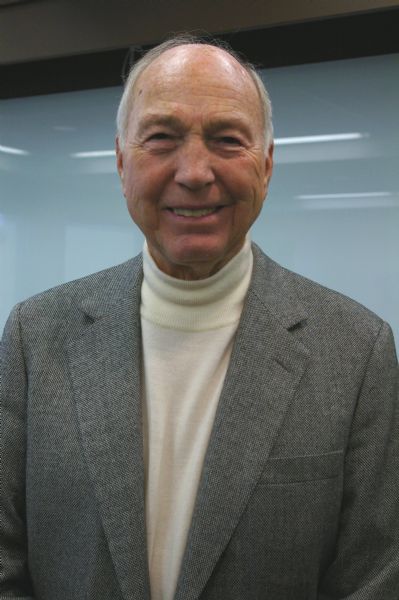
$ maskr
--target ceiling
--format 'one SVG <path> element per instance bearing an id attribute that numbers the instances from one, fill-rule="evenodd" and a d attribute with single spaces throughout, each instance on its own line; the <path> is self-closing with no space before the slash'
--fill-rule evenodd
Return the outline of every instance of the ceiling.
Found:
<path id="1" fill-rule="evenodd" d="M 0 64 L 5 65 L 119 49 L 135 45 L 150 44 L 164 38 L 168 33 L 186 30 L 197 30 L 218 33 L 256 29 L 309 21 L 399 7 L 399 0 L 298 0 L 189 0 L 80 0 L 3 0 L 0 4 Z"/>

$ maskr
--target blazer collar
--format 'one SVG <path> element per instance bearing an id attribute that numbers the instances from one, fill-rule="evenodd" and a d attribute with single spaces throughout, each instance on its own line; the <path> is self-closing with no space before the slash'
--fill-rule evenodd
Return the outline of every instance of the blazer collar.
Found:
<path id="1" fill-rule="evenodd" d="M 80 307 L 84 313 L 94 321 L 106 315 L 118 312 L 119 308 L 129 302 L 134 313 L 134 316 L 140 315 L 140 296 L 143 273 L 142 267 L 143 265 L 142 255 L 140 254 L 134 258 L 117 266 L 98 273 L 94 275 L 94 284 L 92 287 L 92 292 L 82 299 Z"/>
<path id="2" fill-rule="evenodd" d="M 282 325 L 283 328 L 289 330 L 296 326 L 307 318 L 307 311 L 300 299 L 298 288 L 294 283 L 299 276 L 282 267 L 267 256 L 261 250 L 256 244 L 252 243 L 252 248 L 254 256 L 254 266 L 253 275 L 250 288 L 250 293 L 254 294 L 258 299 L 262 307 Z"/>
<path id="3" fill-rule="evenodd" d="M 289 329 L 306 319 L 307 314 L 297 295 L 293 286 L 288 284 L 291 275 L 296 276 L 283 268 L 263 253 L 261 249 L 253 242 L 252 249 L 254 257 L 253 273 L 249 292 L 257 296 L 261 305 L 279 321 L 284 328 Z M 138 316 L 140 309 L 140 293 L 143 274 L 142 268 L 143 262 L 141 253 L 137 257 L 118 266 L 97 274 L 99 286 L 94 292 L 82 300 L 81 307 L 86 314 L 94 320 L 114 311 L 120 303 L 132 298 L 132 294 L 138 292 L 136 307 L 132 307 Z M 108 278 L 105 274 L 109 274 Z"/>

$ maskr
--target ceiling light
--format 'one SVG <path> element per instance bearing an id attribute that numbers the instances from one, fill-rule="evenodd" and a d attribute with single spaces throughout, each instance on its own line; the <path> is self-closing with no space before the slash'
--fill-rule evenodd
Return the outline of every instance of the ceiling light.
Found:
<path id="1" fill-rule="evenodd" d="M 96 151 L 78 152 L 69 155 L 73 158 L 95 158 L 114 157 L 115 155 L 115 150 L 100 150 Z"/>
<path id="2" fill-rule="evenodd" d="M 20 149 L 6 146 L 0 145 L 0 152 L 16 155 L 30 155 L 28 154 L 30 153 L 25 150 Z"/>
<path id="3" fill-rule="evenodd" d="M 367 198 L 388 197 L 392 195 L 392 193 L 387 191 L 381 191 L 377 192 L 373 192 L 351 193 L 341 193 L 321 194 L 299 195 L 295 198 L 302 200 L 325 199 L 337 199 L 360 198 Z"/>
<path id="4" fill-rule="evenodd" d="M 274 138 L 274 145 L 290 145 L 294 144 L 315 143 L 323 142 L 342 141 L 346 141 L 359 139 L 364 138 L 370 135 L 367 133 L 352 132 L 350 133 L 330 134 L 318 135 L 304 136 L 292 137 Z"/>

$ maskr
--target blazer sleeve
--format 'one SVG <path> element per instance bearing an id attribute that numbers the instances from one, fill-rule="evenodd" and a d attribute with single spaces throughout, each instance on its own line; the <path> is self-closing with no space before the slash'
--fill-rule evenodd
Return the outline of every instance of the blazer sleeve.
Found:
<path id="1" fill-rule="evenodd" d="M 25 482 L 26 432 L 27 377 L 19 321 L 19 305 L 12 312 L 6 325 L 0 347 L 0 599 L 34 600 L 28 569 L 26 524 Z"/>
<path id="2" fill-rule="evenodd" d="M 398 385 L 399 372 L 392 333 L 388 325 L 383 323 L 369 358 L 352 423 L 350 438 L 346 456 L 344 479 L 344 494 L 335 556 L 319 587 L 319 600 L 399 600 L 399 408 Z"/>

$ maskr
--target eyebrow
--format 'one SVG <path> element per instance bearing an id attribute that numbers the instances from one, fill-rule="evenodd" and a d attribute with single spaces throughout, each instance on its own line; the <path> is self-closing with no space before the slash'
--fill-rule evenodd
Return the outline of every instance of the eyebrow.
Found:
<path id="1" fill-rule="evenodd" d="M 182 129 L 182 121 L 173 115 L 169 115 L 153 113 L 145 116 L 140 123 L 138 129 L 138 135 L 141 136 L 146 130 L 152 126 L 165 126 L 173 128 Z"/>
<path id="2" fill-rule="evenodd" d="M 217 131 L 225 129 L 233 129 L 235 128 L 243 132 L 246 132 L 249 125 L 249 121 L 248 121 L 242 117 L 232 117 L 224 118 L 222 117 L 210 122 L 209 127 L 210 131 Z"/>

